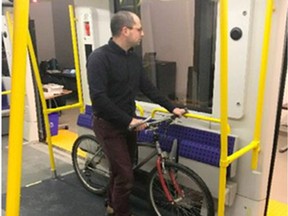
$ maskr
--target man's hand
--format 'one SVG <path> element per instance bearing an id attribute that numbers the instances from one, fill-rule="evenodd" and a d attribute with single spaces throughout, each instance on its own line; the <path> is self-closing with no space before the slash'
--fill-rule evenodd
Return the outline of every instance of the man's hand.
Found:
<path id="1" fill-rule="evenodd" d="M 138 131 L 144 130 L 147 126 L 147 124 L 142 122 L 144 121 L 143 120 L 135 118 L 133 118 L 129 125 L 129 127 L 136 125 L 140 124 L 138 125 L 140 126 L 135 127 L 135 129 L 133 130 Z M 144 124 L 141 124 L 142 123 Z"/>
<path id="2" fill-rule="evenodd" d="M 176 108 L 173 110 L 173 114 L 174 114 L 179 117 L 183 116 L 186 112 L 187 114 L 187 110 L 182 108 Z"/>

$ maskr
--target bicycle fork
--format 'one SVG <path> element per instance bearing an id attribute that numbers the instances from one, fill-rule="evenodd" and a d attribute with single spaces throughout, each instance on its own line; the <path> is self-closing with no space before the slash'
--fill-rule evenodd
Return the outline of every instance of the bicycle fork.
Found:
<path id="1" fill-rule="evenodd" d="M 161 156 L 158 156 L 156 164 L 159 177 L 162 188 L 168 201 L 174 205 L 175 203 L 175 201 L 170 192 L 168 189 L 168 187 L 163 175 L 163 172 L 165 172 L 165 162 L 163 161 Z M 176 201 L 181 200 L 184 196 L 184 192 L 181 188 L 176 179 L 176 172 L 175 174 L 174 170 L 168 170 L 170 179 L 174 188 L 174 189 L 179 197 Z"/>

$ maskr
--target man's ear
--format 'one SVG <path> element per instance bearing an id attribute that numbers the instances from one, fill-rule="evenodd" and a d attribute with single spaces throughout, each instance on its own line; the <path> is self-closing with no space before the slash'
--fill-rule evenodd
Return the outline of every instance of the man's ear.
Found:
<path id="1" fill-rule="evenodd" d="M 125 25 L 122 29 L 121 33 L 125 35 L 127 35 L 129 32 L 129 28 L 126 26 Z"/>

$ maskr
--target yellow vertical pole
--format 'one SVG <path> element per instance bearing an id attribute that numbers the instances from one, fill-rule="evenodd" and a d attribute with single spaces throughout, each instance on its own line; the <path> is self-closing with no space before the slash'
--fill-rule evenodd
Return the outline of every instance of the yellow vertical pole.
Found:
<path id="1" fill-rule="evenodd" d="M 257 167 L 258 161 L 258 154 L 260 150 L 260 140 L 261 130 L 262 118 L 263 110 L 264 98 L 265 86 L 267 70 L 268 60 L 270 35 L 273 7 L 273 0 L 267 0 L 266 14 L 265 21 L 264 34 L 262 50 L 261 63 L 260 70 L 260 74 L 258 90 L 258 96 L 256 113 L 255 122 L 254 141 L 255 139 L 258 143 L 257 147 L 253 149 L 252 154 L 252 160 L 251 167 L 254 171 Z"/>
<path id="2" fill-rule="evenodd" d="M 7 188 L 6 207 L 6 216 L 18 216 L 20 207 L 20 192 L 21 184 L 22 152 L 23 136 L 24 122 L 24 113 L 25 91 L 26 72 L 27 50 L 28 21 L 29 7 L 29 1 L 25 0 L 14 0 L 14 27 L 12 62 L 12 78 L 11 99 L 10 116 L 9 137 L 8 144 L 9 142 L 8 163 Z"/>
<path id="3" fill-rule="evenodd" d="M 220 166 L 219 182 L 218 203 L 218 216 L 224 216 L 225 210 L 225 197 L 226 179 L 227 165 L 228 167 L 227 156 L 227 133 L 228 133 L 227 129 L 228 121 L 228 0 L 220 0 L 220 98 L 220 103 L 221 135 L 221 143 Z"/>
<path id="4" fill-rule="evenodd" d="M 32 65 L 33 70 L 37 86 L 39 93 L 41 104 L 43 111 L 44 122 L 46 134 L 46 141 L 48 146 L 50 162 L 51 171 L 54 177 L 58 177 L 57 176 L 55 161 L 53 150 L 51 137 L 50 124 L 48 116 L 49 112 L 48 111 L 44 94 L 42 87 L 42 84 L 39 71 L 35 53 L 32 42 L 31 36 L 29 32 L 28 33 L 28 48 Z"/>
<path id="5" fill-rule="evenodd" d="M 76 75 L 77 88 L 78 98 L 78 102 L 82 105 L 80 108 L 80 112 L 83 112 L 84 110 L 83 100 L 83 96 L 81 84 L 80 66 L 79 61 L 79 57 L 77 43 L 77 37 L 75 25 L 76 18 L 75 20 L 74 10 L 72 5 L 69 5 L 69 9 L 70 25 L 71 30 L 72 42 L 73 48 L 74 60 Z"/>

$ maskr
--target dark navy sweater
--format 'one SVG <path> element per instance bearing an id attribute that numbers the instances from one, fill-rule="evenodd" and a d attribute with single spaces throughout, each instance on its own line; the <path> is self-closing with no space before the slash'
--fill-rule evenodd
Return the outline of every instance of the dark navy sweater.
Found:
<path id="1" fill-rule="evenodd" d="M 93 51 L 90 55 L 87 62 L 87 67 L 89 90 L 91 100 L 94 114 L 119 127 L 127 127 L 131 121 L 133 116 L 135 116 L 135 100 L 136 94 L 140 91 L 146 95 L 150 100 L 164 107 L 169 111 L 172 112 L 175 107 L 167 98 L 160 94 L 159 90 L 155 87 L 147 77 L 139 57 L 134 53 L 132 49 L 125 51 L 110 39 L 110 41 L 105 45 Z"/>

